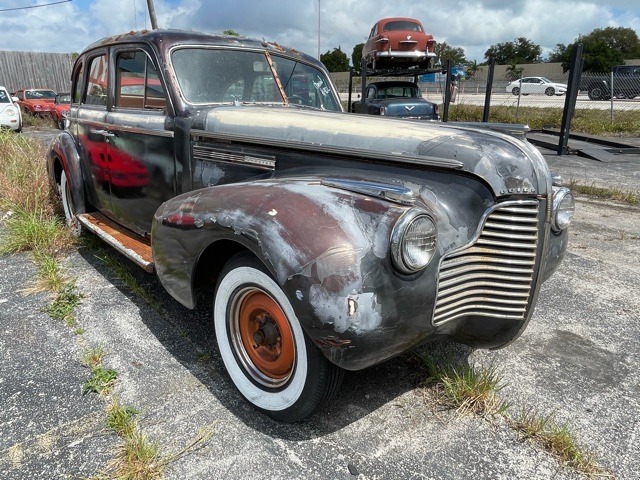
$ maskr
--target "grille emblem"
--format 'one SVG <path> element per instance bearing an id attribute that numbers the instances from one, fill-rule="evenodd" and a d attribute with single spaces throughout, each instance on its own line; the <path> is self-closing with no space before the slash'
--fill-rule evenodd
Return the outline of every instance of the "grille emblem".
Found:
<path id="1" fill-rule="evenodd" d="M 414 106 L 405 106 L 405 107 L 408 112 L 411 112 L 413 110 Z"/>

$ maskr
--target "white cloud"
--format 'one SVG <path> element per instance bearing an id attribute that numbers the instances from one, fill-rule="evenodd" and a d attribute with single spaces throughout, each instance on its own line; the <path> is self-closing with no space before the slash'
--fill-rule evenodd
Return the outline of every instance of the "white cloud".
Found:
<path id="1" fill-rule="evenodd" d="M 597 27 L 620 26 L 640 30 L 640 4 L 635 0 L 611 0 L 607 3 L 594 0 L 571 0 L 564 2 L 548 0 L 433 0 L 429 2 L 374 0 L 237 0 L 233 2 L 218 0 L 154 0 L 159 26 L 214 32 L 231 29 L 247 36 L 268 39 L 316 55 L 317 51 L 318 6 L 321 6 L 321 51 L 325 52 L 339 45 L 349 58 L 355 44 L 364 42 L 373 23 L 382 17 L 405 16 L 418 18 L 436 39 L 464 49 L 468 58 L 483 61 L 485 52 L 492 44 L 508 41 L 523 36 L 540 45 L 546 54 L 559 43 L 570 44 L 581 34 L 587 34 Z M 54 6 L 2 13 L 0 17 L 0 49 L 7 50 L 78 52 L 100 38 L 150 26 L 146 10 L 146 0 L 79 0 Z M 0 0 L 0 9 L 14 7 L 14 1 Z"/>

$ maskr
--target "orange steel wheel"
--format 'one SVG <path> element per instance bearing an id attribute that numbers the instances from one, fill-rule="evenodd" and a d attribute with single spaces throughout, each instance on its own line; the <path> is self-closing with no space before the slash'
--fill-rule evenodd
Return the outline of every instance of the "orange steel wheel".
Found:
<path id="1" fill-rule="evenodd" d="M 295 361 L 295 342 L 289 321 L 280 306 L 272 297 L 262 290 L 256 287 L 248 287 L 237 293 L 232 303 L 230 333 L 232 342 L 244 368 L 256 382 L 275 388 L 283 385 L 291 376 Z"/>

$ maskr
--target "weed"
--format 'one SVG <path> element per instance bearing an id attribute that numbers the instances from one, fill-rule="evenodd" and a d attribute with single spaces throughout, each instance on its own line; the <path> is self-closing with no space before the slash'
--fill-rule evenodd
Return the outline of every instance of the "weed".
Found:
<path id="1" fill-rule="evenodd" d="M 44 309 L 53 319 L 64 321 L 69 327 L 74 327 L 76 324 L 73 314 L 75 308 L 79 305 L 81 297 L 78 293 L 74 282 L 68 282 L 62 287 L 54 301 Z"/>
<path id="2" fill-rule="evenodd" d="M 530 408 L 522 411 L 518 417 L 514 418 L 507 417 L 509 424 L 517 431 L 523 434 L 525 439 L 530 439 L 539 444 L 558 458 L 562 462 L 579 472 L 589 476 L 609 476 L 595 460 L 593 456 L 586 453 L 579 447 L 567 424 L 559 425 L 555 420 L 553 414 L 542 415 Z"/>
<path id="3" fill-rule="evenodd" d="M 131 435 L 135 428 L 134 416 L 140 413 L 140 411 L 130 406 L 122 406 L 116 399 L 107 407 L 107 426 L 114 431 L 120 436 L 126 436 Z"/>
<path id="4" fill-rule="evenodd" d="M 94 239 L 88 239 L 83 242 L 85 246 L 93 251 L 95 256 L 111 268 L 118 279 L 122 281 L 125 286 L 133 293 L 140 298 L 158 313 L 162 313 L 162 307 L 160 302 L 154 295 L 147 291 L 131 273 L 127 267 L 122 263 L 121 258 L 106 251 L 102 246 L 102 244 Z"/>
<path id="5" fill-rule="evenodd" d="M 84 384 L 84 393 L 92 393 L 105 394 L 110 393 L 114 383 L 118 376 L 116 370 L 105 368 L 101 365 L 92 369 L 92 375 Z"/>
<path id="6" fill-rule="evenodd" d="M 566 184 L 575 194 L 583 194 L 605 199 L 614 200 L 634 205 L 640 204 L 640 192 L 636 192 L 628 190 L 616 188 L 597 187 L 595 184 L 587 185 L 579 185 L 576 180 L 572 179 Z"/>
<path id="7" fill-rule="evenodd" d="M 205 352 L 199 351 L 196 353 L 198 360 L 203 363 L 209 363 L 210 361 L 210 355 Z"/>
<path id="8" fill-rule="evenodd" d="M 23 206 L 14 205 L 12 209 L 13 214 L 5 223 L 5 227 L 0 242 L 0 254 L 27 251 L 32 251 L 38 254 L 42 253 L 53 255 L 70 243 L 68 231 L 56 216 L 43 207 L 27 205 Z"/>
<path id="9" fill-rule="evenodd" d="M 106 394 L 110 393 L 114 383 L 118 376 L 115 370 L 103 367 L 102 363 L 105 352 L 101 344 L 83 352 L 82 359 L 84 365 L 91 369 L 91 376 L 84 384 L 84 393 L 90 393 Z"/>
<path id="10" fill-rule="evenodd" d="M 448 365 L 439 365 L 434 363 L 430 365 L 431 378 L 436 384 L 443 399 L 443 404 L 456 409 L 460 414 L 473 413 L 483 416 L 500 414 L 506 411 L 508 404 L 498 399 L 496 394 L 503 388 L 500 377 L 494 367 L 484 368 L 477 368 L 467 365 L 455 367 Z"/>
<path id="11" fill-rule="evenodd" d="M 85 329 L 83 328 L 78 328 L 74 329 L 74 334 L 77 335 L 81 335 L 85 333 Z"/>

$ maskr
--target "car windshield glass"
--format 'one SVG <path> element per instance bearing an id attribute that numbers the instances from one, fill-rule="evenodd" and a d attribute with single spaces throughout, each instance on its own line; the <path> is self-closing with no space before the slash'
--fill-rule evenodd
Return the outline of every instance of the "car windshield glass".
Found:
<path id="1" fill-rule="evenodd" d="M 322 71 L 310 65 L 306 64 L 282 57 L 273 56 L 274 64 L 276 68 L 277 74 L 280 79 L 290 104 L 297 105 L 307 106 L 330 111 L 340 111 L 339 103 L 335 96 L 325 75 Z"/>
<path id="2" fill-rule="evenodd" d="M 27 90 L 25 93 L 25 98 L 29 100 L 55 99 L 56 95 L 54 91 L 48 90 Z"/>
<path id="3" fill-rule="evenodd" d="M 0 90 L 0 103 L 11 103 L 10 99 L 6 91 L 2 90 Z"/>
<path id="4" fill-rule="evenodd" d="M 185 48 L 176 50 L 172 54 L 172 64 L 181 90 L 187 101 L 194 103 L 226 103 L 233 101 L 260 103 L 283 103 L 283 99 L 278 89 L 265 55 L 261 53 L 241 51 L 198 48 Z"/>
<path id="5" fill-rule="evenodd" d="M 56 99 L 56 102 L 60 104 L 68 104 L 71 102 L 71 98 L 70 94 L 65 94 L 63 95 L 58 95 Z"/>
<path id="6" fill-rule="evenodd" d="M 421 32 L 422 30 L 419 24 L 414 22 L 408 21 L 393 21 L 387 23 L 384 27 L 384 31 L 391 31 L 406 30 L 410 31 Z"/>

